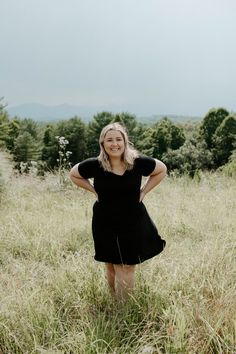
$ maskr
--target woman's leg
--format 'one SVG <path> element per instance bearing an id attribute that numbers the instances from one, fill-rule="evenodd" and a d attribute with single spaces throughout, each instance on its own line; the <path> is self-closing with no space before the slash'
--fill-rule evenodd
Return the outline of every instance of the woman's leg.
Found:
<path id="1" fill-rule="evenodd" d="M 106 264 L 106 272 L 107 278 L 109 289 L 112 295 L 114 296 L 115 294 L 115 272 L 114 265 L 110 263 L 106 263 L 105 266 Z"/>
<path id="2" fill-rule="evenodd" d="M 135 265 L 130 265 L 114 264 L 113 266 L 115 273 L 116 293 L 117 298 L 123 300 L 127 299 L 127 298 L 132 292 L 134 285 L 134 279 Z"/>

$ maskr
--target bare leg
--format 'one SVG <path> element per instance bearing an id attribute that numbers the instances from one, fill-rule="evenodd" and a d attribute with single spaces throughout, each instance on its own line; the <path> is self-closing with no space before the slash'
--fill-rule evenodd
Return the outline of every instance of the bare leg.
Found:
<path id="1" fill-rule="evenodd" d="M 132 292 L 134 285 L 134 279 L 135 265 L 129 265 L 115 264 L 113 265 L 115 272 L 116 292 L 117 298 L 121 300 L 124 300 L 128 298 L 128 297 Z"/>
<path id="2" fill-rule="evenodd" d="M 108 284 L 110 292 L 114 297 L 115 293 L 115 272 L 114 265 L 111 263 L 107 263 L 105 264 L 106 266 L 106 272 Z"/>

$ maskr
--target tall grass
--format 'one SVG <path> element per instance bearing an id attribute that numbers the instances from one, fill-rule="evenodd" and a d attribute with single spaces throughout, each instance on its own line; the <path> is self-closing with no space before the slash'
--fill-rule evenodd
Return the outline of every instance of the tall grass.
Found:
<path id="1" fill-rule="evenodd" d="M 107 290 L 103 264 L 94 261 L 91 231 L 91 211 L 94 197 L 70 185 L 65 190 L 58 187 L 56 177 L 48 176 L 45 180 L 29 177 L 20 177 L 11 179 L 2 193 L 0 219 L 0 353 L 44 353 L 50 354 L 68 353 L 91 354 L 100 353 L 119 354 L 184 353 L 189 354 L 236 353 L 236 239 L 235 235 L 236 223 L 235 213 L 236 193 L 236 181 L 220 174 L 202 175 L 200 182 L 185 177 L 176 179 L 168 178 L 155 190 L 146 196 L 145 203 L 162 236 L 167 242 L 167 247 L 162 254 L 137 267 L 135 292 L 126 305 L 122 307 L 111 299 Z"/>

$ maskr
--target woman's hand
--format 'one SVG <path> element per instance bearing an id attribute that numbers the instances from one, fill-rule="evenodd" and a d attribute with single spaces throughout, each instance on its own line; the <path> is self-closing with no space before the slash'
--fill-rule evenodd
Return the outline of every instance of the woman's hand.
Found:
<path id="1" fill-rule="evenodd" d="M 164 163 L 159 160 L 155 159 L 156 161 L 156 166 L 154 170 L 149 176 L 143 186 L 141 187 L 140 192 L 140 197 L 139 202 L 143 202 L 142 201 L 147 193 L 160 183 L 162 180 L 166 175 L 167 169 Z"/>

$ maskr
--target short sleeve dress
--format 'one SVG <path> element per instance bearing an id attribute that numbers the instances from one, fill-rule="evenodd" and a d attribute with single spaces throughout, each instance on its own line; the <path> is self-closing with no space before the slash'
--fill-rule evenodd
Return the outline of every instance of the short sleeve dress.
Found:
<path id="1" fill-rule="evenodd" d="M 92 229 L 95 251 L 95 260 L 108 263 L 133 265 L 141 263 L 146 260 L 153 257 L 163 251 L 166 243 L 160 236 L 156 227 L 149 215 L 143 202 L 139 202 L 141 182 L 143 176 L 148 176 L 153 172 L 156 163 L 153 158 L 145 156 L 140 156 L 134 160 L 134 166 L 132 170 L 126 170 L 123 175 L 118 175 L 112 172 L 105 171 L 97 158 L 90 158 L 83 161 L 79 164 L 78 169 L 81 176 L 86 179 L 90 178 L 94 178 L 94 187 L 98 196 L 98 200 L 94 203 L 93 208 Z"/>

